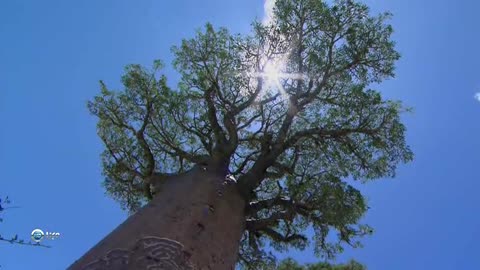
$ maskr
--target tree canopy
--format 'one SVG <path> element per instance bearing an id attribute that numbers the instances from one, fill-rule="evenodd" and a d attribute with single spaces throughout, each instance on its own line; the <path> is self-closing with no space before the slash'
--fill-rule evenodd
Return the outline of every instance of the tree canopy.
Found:
<path id="1" fill-rule="evenodd" d="M 393 30 L 388 21 L 390 13 L 372 15 L 366 5 L 349 0 L 337 0 L 331 4 L 318 0 L 277 0 L 272 21 L 268 25 L 255 21 L 249 35 L 234 35 L 224 28 L 216 28 L 208 24 L 193 37 L 173 48 L 174 66 L 182 77 L 177 87 L 169 86 L 160 61 L 155 61 L 151 69 L 138 65 L 128 65 L 122 78 L 124 89 L 119 91 L 111 90 L 101 81 L 101 93 L 88 103 L 89 111 L 98 117 L 98 133 L 106 148 L 102 156 L 105 179 L 104 184 L 109 194 L 130 211 L 135 211 L 153 197 L 152 176 L 182 173 L 196 165 L 214 162 L 235 180 L 247 202 L 246 230 L 240 247 L 240 260 L 249 265 L 274 259 L 264 248 L 267 242 L 280 252 L 292 247 L 302 249 L 312 242 L 317 255 L 330 258 L 342 250 L 343 244 L 359 247 L 358 237 L 371 233 L 371 227 L 360 223 L 367 208 L 365 198 L 348 181 L 365 181 L 394 176 L 398 164 L 410 161 L 413 155 L 405 141 L 405 127 L 399 117 L 406 109 L 400 102 L 384 99 L 379 91 L 372 88 L 384 80 L 394 76 L 394 66 L 399 57 L 391 37 Z M 308 228 L 315 232 L 312 240 L 306 234 Z"/>
<path id="2" fill-rule="evenodd" d="M 334 265 L 327 263 L 322 263 L 324 262 L 319 263 L 302 265 L 299 264 L 291 258 L 283 260 L 277 267 L 276 270 L 366 270 L 365 266 L 355 261 L 351 261 L 345 264 Z"/>

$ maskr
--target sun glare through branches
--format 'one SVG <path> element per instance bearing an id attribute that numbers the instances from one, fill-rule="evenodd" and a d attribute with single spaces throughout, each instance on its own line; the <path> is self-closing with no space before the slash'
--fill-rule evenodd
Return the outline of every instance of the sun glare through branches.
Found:
<path id="1" fill-rule="evenodd" d="M 283 86 L 283 83 L 288 80 L 303 80 L 307 78 L 304 74 L 296 73 L 287 73 L 283 71 L 286 69 L 286 60 L 268 60 L 265 64 L 261 72 L 254 73 L 252 77 L 262 78 L 262 84 L 263 93 L 259 96 L 264 96 L 267 94 L 276 94 L 272 92 L 279 92 L 283 100 L 288 100 L 288 95 Z"/>

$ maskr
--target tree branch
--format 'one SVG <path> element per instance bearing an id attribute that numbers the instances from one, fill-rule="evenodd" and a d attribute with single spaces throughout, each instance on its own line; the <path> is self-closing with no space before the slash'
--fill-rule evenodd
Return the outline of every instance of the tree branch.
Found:
<path id="1" fill-rule="evenodd" d="M 217 112 L 214 103 L 213 99 L 214 93 L 214 87 L 213 85 L 207 89 L 204 94 L 204 98 L 206 102 L 207 108 L 207 116 L 215 136 L 216 141 L 218 145 L 223 145 L 226 141 L 225 133 L 224 132 L 218 121 L 217 116 Z"/>
<path id="2" fill-rule="evenodd" d="M 308 129 L 297 132 L 288 139 L 283 146 L 283 149 L 286 149 L 292 146 L 297 142 L 303 138 L 315 136 L 336 138 L 348 135 L 354 133 L 361 133 L 371 135 L 378 131 L 378 129 L 358 128 L 349 128 L 343 129 L 329 130 L 321 128 L 311 128 L 313 129 Z"/>
<path id="3" fill-rule="evenodd" d="M 264 232 L 263 233 L 271 238 L 276 241 L 279 242 L 289 243 L 295 241 L 300 241 L 304 242 L 309 241 L 307 237 L 301 234 L 297 234 L 283 235 L 280 233 L 276 231 L 271 228 L 263 228 L 258 231 Z"/>
<path id="4" fill-rule="evenodd" d="M 0 241 L 8 242 L 12 244 L 26 245 L 29 246 L 35 246 L 47 248 L 51 248 L 51 246 L 45 245 L 39 243 L 25 242 L 21 240 L 6 239 L 2 237 L 0 237 Z"/>

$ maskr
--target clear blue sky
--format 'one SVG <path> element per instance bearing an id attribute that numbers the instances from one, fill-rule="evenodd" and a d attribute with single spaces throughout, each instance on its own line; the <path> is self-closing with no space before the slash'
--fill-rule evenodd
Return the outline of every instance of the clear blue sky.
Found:
<path id="1" fill-rule="evenodd" d="M 263 16 L 263 2 L 258 0 L 227 1 L 223 0 L 131 1 L 124 0 L 80 1 L 50 0 L 1 0 L 0 9 L 0 196 L 9 195 L 19 208 L 6 213 L 5 222 L 0 224 L 0 234 L 7 235 L 17 233 L 25 239 L 35 227 L 62 233 L 60 239 L 50 242 L 55 248 L 46 249 L 0 244 L 0 263 L 3 269 L 64 269 L 125 219 L 126 215 L 114 201 L 104 195 L 99 157 L 102 147 L 95 130 L 96 120 L 87 113 L 85 102 L 99 92 L 98 80 L 103 79 L 111 86 L 117 86 L 124 66 L 131 63 L 149 64 L 157 57 L 171 63 L 170 47 L 209 21 L 218 26 L 226 26 L 234 32 L 246 32 L 252 19 Z M 480 230 L 480 102 L 472 98 L 480 89 L 480 52 L 479 17 L 480 1 L 412 0 L 366 0 L 376 10 L 391 10 L 394 14 L 395 39 L 403 58 L 399 61 L 396 78 L 380 86 L 387 97 L 402 100 L 416 111 L 404 117 L 408 128 L 408 140 L 416 154 L 415 162 L 401 167 L 396 179 L 379 180 L 363 187 L 372 207 L 365 219 L 377 232 L 365 241 L 364 249 L 348 250 L 338 261 L 354 258 L 366 264 L 370 270 L 478 269 Z M 311 253 L 291 252 L 301 262 L 315 262 Z M 170 69 L 168 73 L 173 79 L 176 75 Z"/>

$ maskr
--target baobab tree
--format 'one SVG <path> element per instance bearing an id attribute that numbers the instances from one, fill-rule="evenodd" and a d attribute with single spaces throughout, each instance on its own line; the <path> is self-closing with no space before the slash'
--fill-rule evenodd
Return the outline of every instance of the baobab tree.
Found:
<path id="1" fill-rule="evenodd" d="M 133 214 L 128 219 L 68 269 L 148 269 L 232 269 L 238 262 L 250 269 L 260 269 L 275 258 L 266 249 L 267 244 L 280 251 L 312 245 L 317 255 L 329 258 L 341 251 L 344 245 L 359 246 L 361 237 L 371 233 L 371 228 L 360 221 L 368 207 L 360 191 L 351 185 L 351 181 L 365 181 L 394 176 L 397 166 L 412 159 L 412 153 L 405 141 L 405 128 L 399 116 L 405 109 L 400 102 L 383 99 L 380 92 L 370 87 L 394 76 L 394 65 L 399 56 L 394 47 L 388 13 L 372 15 L 366 5 L 348 0 L 340 0 L 330 4 L 320 0 L 277 0 L 273 18 L 268 24 L 254 22 L 250 35 L 233 35 L 223 28 L 216 29 L 209 24 L 194 37 L 173 48 L 175 67 L 182 76 L 177 88 L 169 86 L 160 61 L 155 61 L 152 68 L 129 64 L 122 78 L 124 89 L 119 91 L 111 90 L 101 81 L 101 93 L 88 103 L 89 111 L 98 117 L 98 134 L 106 146 L 102 156 L 105 179 L 104 185 L 108 193 Z M 307 230 L 313 231 L 313 237 L 308 237 Z"/>

